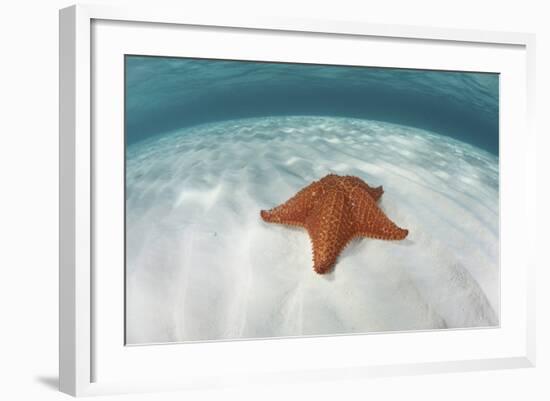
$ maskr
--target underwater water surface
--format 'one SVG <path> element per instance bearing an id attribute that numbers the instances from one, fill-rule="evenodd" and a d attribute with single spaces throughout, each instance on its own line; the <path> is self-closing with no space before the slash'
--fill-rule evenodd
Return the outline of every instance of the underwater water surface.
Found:
<path id="1" fill-rule="evenodd" d="M 133 56 L 126 56 L 126 115 L 126 343 L 133 344 L 360 333 L 390 331 L 486 327 L 498 326 L 500 311 L 499 244 L 498 75 L 493 74 Z M 355 240 L 343 250 L 332 273 L 320 276 L 311 270 L 311 246 L 305 230 L 263 223 L 258 212 L 284 202 L 302 188 L 329 173 L 357 176 L 373 186 L 384 185 L 380 206 L 398 225 L 409 229 L 409 236 L 403 241 Z"/>

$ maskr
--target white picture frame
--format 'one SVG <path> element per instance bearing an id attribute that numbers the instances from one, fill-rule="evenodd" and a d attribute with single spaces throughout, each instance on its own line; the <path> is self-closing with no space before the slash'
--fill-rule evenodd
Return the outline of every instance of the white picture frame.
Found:
<path id="1" fill-rule="evenodd" d="M 75 396 L 126 392 L 205 388 L 252 383 L 256 384 L 440 372 L 530 367 L 535 365 L 534 277 L 535 261 L 533 255 L 535 224 L 535 135 L 532 127 L 534 104 L 534 60 L 535 38 L 532 34 L 369 24 L 365 22 L 298 20 L 279 18 L 188 14 L 184 8 L 170 11 L 153 8 L 117 8 L 95 5 L 78 5 L 60 10 L 60 359 L 59 364 L 60 390 Z M 122 167 L 113 155 L 120 144 L 95 140 L 93 133 L 98 126 L 120 132 L 120 109 L 115 105 L 111 117 L 105 117 L 104 106 L 92 101 L 96 89 L 92 79 L 99 69 L 111 66 L 103 51 L 115 60 L 129 48 L 129 39 L 152 27 L 139 41 L 140 51 L 146 54 L 172 54 L 175 45 L 169 41 L 161 50 L 161 39 L 190 27 L 213 31 L 218 38 L 236 33 L 242 36 L 260 34 L 277 43 L 281 35 L 314 38 L 321 41 L 336 37 L 345 40 L 384 40 L 387 45 L 423 46 L 426 58 L 414 61 L 421 68 L 476 70 L 481 65 L 483 71 L 500 72 L 506 77 L 501 101 L 503 140 L 501 147 L 501 219 L 504 235 L 500 246 L 506 250 L 500 262 L 512 265 L 503 275 L 503 319 L 499 328 L 487 330 L 459 330 L 448 333 L 434 332 L 346 336 L 304 339 L 239 341 L 126 348 L 120 335 L 123 291 L 119 266 L 112 277 L 96 271 L 105 258 L 97 253 L 96 242 L 105 240 L 99 233 L 103 226 L 104 202 L 117 202 L 96 196 L 96 190 L 102 191 L 96 177 L 102 170 Z M 379 51 L 377 66 L 401 65 L 405 51 L 387 58 Z M 387 354 L 398 345 L 418 350 L 402 356 Z M 116 103 L 120 89 L 120 71 L 103 82 L 114 82 Z M 457 343 L 454 352 L 437 357 L 437 347 Z M 419 358 L 419 348 L 434 344 L 434 355 Z M 453 64 L 452 53 L 466 52 L 462 65 Z M 338 350 L 370 349 L 368 358 L 363 352 L 350 352 L 344 358 Z M 523 191 L 509 191 L 511 182 L 522 182 Z M 248 57 L 229 48 L 224 51 L 233 58 Z M 451 57 L 438 61 L 431 55 L 436 50 Z M 113 222 L 123 218 L 114 208 Z M 483 53 L 495 50 L 493 54 L 484 61 Z M 177 368 L 186 374 L 169 374 Z M 258 354 L 269 360 L 263 365 Z M 513 231 L 524 233 L 521 239 Z M 114 248 L 121 244 L 114 239 Z M 108 185 L 118 185 L 116 179 Z M 301 359 L 288 358 L 294 354 Z"/>

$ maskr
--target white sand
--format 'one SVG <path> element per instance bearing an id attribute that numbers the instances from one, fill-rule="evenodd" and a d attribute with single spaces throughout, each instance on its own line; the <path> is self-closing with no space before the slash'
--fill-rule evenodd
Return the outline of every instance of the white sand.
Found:
<path id="1" fill-rule="evenodd" d="M 148 343 L 369 332 L 376 331 L 453 328 L 498 325 L 500 303 L 499 260 L 498 159 L 475 147 L 421 130 L 386 123 L 342 118 L 314 117 L 281 117 L 240 120 L 199 126 L 149 140 L 129 147 L 127 167 L 127 343 Z M 356 240 L 344 250 L 332 274 L 321 276 L 313 272 L 310 242 L 305 231 L 262 222 L 259 212 L 284 202 L 304 186 L 330 172 L 359 176 L 371 185 L 384 185 L 381 207 L 396 224 L 410 230 L 407 240 L 395 242 L 366 239 Z"/>

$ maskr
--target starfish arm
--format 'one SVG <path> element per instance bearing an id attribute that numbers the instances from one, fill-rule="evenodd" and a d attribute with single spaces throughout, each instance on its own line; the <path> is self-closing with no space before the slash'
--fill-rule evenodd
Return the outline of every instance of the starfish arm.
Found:
<path id="1" fill-rule="evenodd" d="M 284 203 L 269 210 L 262 210 L 260 214 L 263 220 L 267 222 L 300 226 L 305 227 L 305 221 L 310 210 L 314 207 L 315 201 L 323 192 L 322 184 L 318 181 L 316 181 L 301 190 L 294 196 Z"/>
<path id="2" fill-rule="evenodd" d="M 351 217 L 351 211 L 349 206 L 342 191 L 333 190 L 324 196 L 323 202 L 321 202 L 312 211 L 306 222 L 306 227 L 312 242 L 314 269 L 317 273 L 322 274 L 329 272 L 333 267 L 340 253 L 343 249 L 353 237 L 353 225 Z"/>
<path id="3" fill-rule="evenodd" d="M 371 196 L 372 196 L 375 201 L 378 201 L 381 197 L 384 191 L 382 186 L 374 187 L 368 187 L 368 185 L 367 184 L 368 189 L 367 190 Z"/>
<path id="4" fill-rule="evenodd" d="M 355 231 L 355 236 L 362 236 L 372 238 L 387 240 L 400 240 L 405 238 L 408 234 L 408 230 L 399 227 L 389 219 L 377 205 L 375 200 L 369 197 L 359 196 L 353 196 L 352 201 L 354 212 L 354 216 L 356 224 Z"/>
<path id="5" fill-rule="evenodd" d="M 369 186 L 368 184 L 359 178 L 354 176 L 345 176 L 343 185 L 347 187 L 349 193 L 352 193 L 357 190 L 363 190 L 367 192 L 375 201 L 379 200 L 384 192 L 382 186 L 374 187 Z"/>

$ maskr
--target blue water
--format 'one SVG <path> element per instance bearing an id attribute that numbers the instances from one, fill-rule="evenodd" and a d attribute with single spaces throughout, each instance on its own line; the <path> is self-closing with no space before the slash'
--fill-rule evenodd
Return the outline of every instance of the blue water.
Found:
<path id="1" fill-rule="evenodd" d="M 360 118 L 390 122 L 424 129 L 469 143 L 498 156 L 499 142 L 499 74 L 319 65 L 135 56 L 126 56 L 125 64 L 126 86 L 126 140 L 128 145 L 168 131 L 204 123 L 250 117 L 294 115 L 316 115 Z"/>

